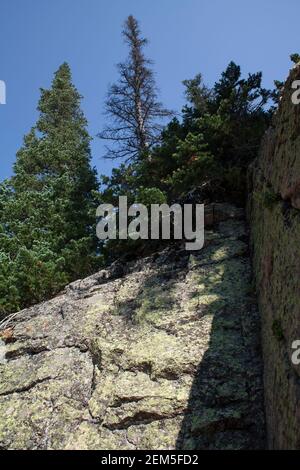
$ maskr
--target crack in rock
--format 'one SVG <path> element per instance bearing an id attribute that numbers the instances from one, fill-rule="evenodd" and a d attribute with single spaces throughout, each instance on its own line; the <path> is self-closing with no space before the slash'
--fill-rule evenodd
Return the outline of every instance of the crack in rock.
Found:
<path id="1" fill-rule="evenodd" d="M 5 359 L 0 365 L 0 445 L 6 449 L 139 449 L 262 448 L 264 444 L 264 420 L 260 353 L 256 347 L 259 328 L 258 314 L 248 321 L 253 303 L 250 262 L 246 240 L 238 240 L 246 233 L 240 210 L 228 205 L 217 205 L 214 209 L 215 218 L 214 231 L 209 231 L 204 249 L 191 255 L 179 245 L 171 246 L 158 253 L 128 264 L 117 263 L 99 273 L 71 284 L 58 297 L 24 311 L 14 318 L 14 342 L 0 346 Z"/>

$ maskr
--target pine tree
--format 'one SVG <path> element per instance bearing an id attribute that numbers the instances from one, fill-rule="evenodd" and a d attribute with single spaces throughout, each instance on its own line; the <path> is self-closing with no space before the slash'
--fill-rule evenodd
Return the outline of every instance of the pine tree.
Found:
<path id="1" fill-rule="evenodd" d="M 298 64 L 300 61 L 300 55 L 298 53 L 294 53 L 290 55 L 290 58 L 293 63 Z"/>
<path id="2" fill-rule="evenodd" d="M 87 122 L 80 108 L 81 97 L 71 81 L 70 67 L 65 62 L 55 74 L 51 89 L 47 90 L 42 89 L 38 109 L 40 115 L 36 124 L 24 139 L 24 144 L 17 154 L 13 177 L 2 186 L 0 192 L 0 214 L 1 218 L 0 239 L 0 249 L 2 260 L 0 271 L 0 313 L 4 314 L 11 310 L 32 304 L 54 294 L 68 282 L 92 272 L 96 262 L 96 242 L 95 223 L 96 193 L 98 186 L 95 170 L 91 168 L 90 139 L 87 130 Z"/>
<path id="3" fill-rule="evenodd" d="M 107 158 L 124 158 L 128 161 L 135 161 L 140 159 L 158 142 L 162 127 L 159 122 L 162 118 L 169 116 L 173 113 L 163 107 L 157 99 L 157 91 L 150 61 L 145 56 L 143 50 L 148 41 L 142 37 L 137 20 L 133 16 L 129 16 L 125 23 L 123 34 L 124 39 L 129 48 L 129 56 L 125 62 L 118 65 L 120 78 L 117 83 L 112 85 L 109 90 L 106 102 L 106 113 L 110 119 L 110 124 L 100 133 L 98 137 L 112 142 L 111 147 L 107 147 Z"/>

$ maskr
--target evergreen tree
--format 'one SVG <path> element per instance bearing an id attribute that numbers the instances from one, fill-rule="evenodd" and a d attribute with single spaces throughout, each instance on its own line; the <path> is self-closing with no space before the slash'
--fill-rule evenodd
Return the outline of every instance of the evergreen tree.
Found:
<path id="1" fill-rule="evenodd" d="M 200 73 L 193 79 L 183 81 L 187 103 L 183 108 L 182 121 L 174 118 L 161 133 L 161 143 L 151 149 L 151 158 L 124 165 L 114 171 L 111 178 L 105 178 L 105 188 L 102 194 L 104 200 L 109 203 L 117 195 L 127 194 L 133 201 L 141 188 L 160 189 L 169 202 L 185 199 L 190 193 L 194 194 L 198 201 L 205 200 L 229 200 L 237 204 L 244 204 L 246 195 L 246 176 L 248 164 L 256 157 L 261 138 L 270 123 L 274 108 L 267 106 L 269 100 L 274 99 L 274 93 L 262 87 L 262 73 L 249 74 L 247 78 L 242 78 L 240 67 L 231 61 L 214 86 L 210 88 L 204 85 Z"/>
<path id="2" fill-rule="evenodd" d="M 294 53 L 290 55 L 290 58 L 293 63 L 298 64 L 300 61 L 300 55 L 298 53 Z"/>
<path id="3" fill-rule="evenodd" d="M 137 20 L 133 16 L 129 16 L 125 23 L 123 34 L 124 39 L 129 48 L 129 56 L 125 62 L 118 65 L 120 79 L 110 87 L 106 102 L 106 112 L 111 121 L 99 135 L 100 138 L 111 141 L 112 145 L 107 148 L 107 158 L 124 158 L 128 161 L 136 161 L 147 155 L 150 149 L 158 142 L 162 128 L 159 122 L 162 118 L 170 116 L 171 112 L 163 108 L 162 104 L 157 99 L 157 91 L 153 73 L 150 67 L 151 63 L 144 55 L 143 49 L 147 43 L 146 39 L 142 37 Z"/>
<path id="4" fill-rule="evenodd" d="M 87 131 L 87 122 L 80 108 L 80 95 L 71 81 L 70 67 L 65 62 L 56 73 L 50 90 L 42 89 L 38 109 L 40 115 L 36 124 L 25 138 L 23 146 L 17 154 L 13 178 L 1 185 L 0 196 L 0 251 L 1 255 L 0 278 L 0 313 L 4 314 L 15 309 L 40 301 L 54 294 L 68 282 L 92 272 L 96 264 L 96 253 L 97 241 L 95 231 L 95 219 L 96 197 L 98 187 L 95 170 L 90 167 L 90 138 Z"/>

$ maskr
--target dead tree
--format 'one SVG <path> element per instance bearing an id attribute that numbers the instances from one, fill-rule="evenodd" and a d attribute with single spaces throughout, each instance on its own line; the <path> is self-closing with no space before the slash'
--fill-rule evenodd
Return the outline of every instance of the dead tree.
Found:
<path id="1" fill-rule="evenodd" d="M 145 156 L 149 156 L 149 152 L 154 145 L 158 143 L 162 128 L 161 120 L 172 115 L 172 111 L 166 110 L 158 100 L 158 95 L 150 60 L 145 57 L 143 51 L 148 39 L 142 38 L 137 20 L 133 16 L 129 16 L 126 21 L 122 32 L 125 42 L 129 47 L 129 56 L 125 62 L 118 64 L 119 78 L 118 82 L 110 86 L 105 105 L 105 109 L 108 119 L 108 123 L 98 137 L 111 142 L 106 148 L 107 152 L 105 157 L 114 159 L 121 158 L 131 162 L 137 161 Z"/>

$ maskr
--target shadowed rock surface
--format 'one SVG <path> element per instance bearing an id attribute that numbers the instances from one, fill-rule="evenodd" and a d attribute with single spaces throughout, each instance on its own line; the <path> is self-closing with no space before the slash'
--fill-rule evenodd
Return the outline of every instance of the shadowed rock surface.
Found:
<path id="1" fill-rule="evenodd" d="M 293 342 L 300 339 L 300 105 L 292 104 L 292 81 L 300 79 L 300 65 L 296 65 L 292 70 L 285 84 L 280 104 L 274 119 L 273 126 L 265 135 L 259 156 L 255 163 L 249 176 L 251 193 L 249 208 L 252 246 L 254 255 L 254 269 L 260 310 L 262 321 L 262 341 L 264 356 L 264 375 L 268 444 L 270 449 L 300 449 L 300 365 L 293 364 L 291 359 L 293 351 L 292 346 Z"/>
<path id="2" fill-rule="evenodd" d="M 205 248 L 197 252 L 186 252 L 183 245 L 173 246 L 140 261 L 123 265 L 117 263 L 93 276 L 69 285 L 62 294 L 52 300 L 20 312 L 4 329 L 0 349 L 0 448 L 5 449 L 252 449 L 264 447 L 264 421 L 259 340 L 259 319 L 251 287 L 251 274 L 245 225 L 241 211 L 226 205 L 215 205 L 214 229 L 207 231 Z"/>

